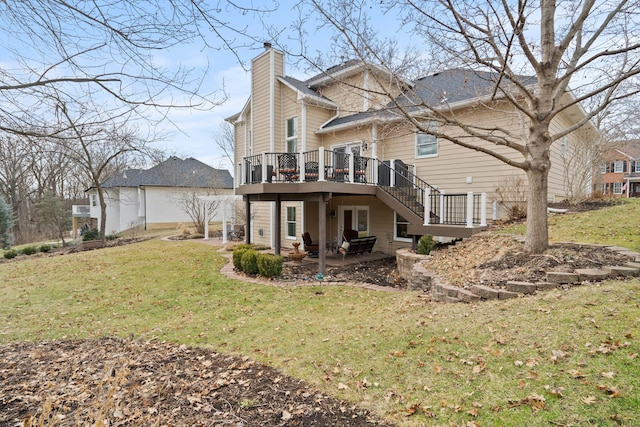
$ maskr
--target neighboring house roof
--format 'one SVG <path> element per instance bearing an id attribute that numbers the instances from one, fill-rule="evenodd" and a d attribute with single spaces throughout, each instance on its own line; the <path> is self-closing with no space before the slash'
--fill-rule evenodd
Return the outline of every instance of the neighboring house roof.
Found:
<path id="1" fill-rule="evenodd" d="M 640 140 L 631 140 L 633 141 L 626 141 L 615 150 L 633 160 L 637 160 L 640 159 Z"/>
<path id="2" fill-rule="evenodd" d="M 504 78 L 500 79 L 499 74 L 492 72 L 483 72 L 466 69 L 450 69 L 414 81 L 413 89 L 402 94 L 397 98 L 396 103 L 410 108 L 411 112 L 416 112 L 421 109 L 420 104 L 434 107 L 441 105 L 451 109 L 456 105 L 494 96 L 498 98 L 503 97 L 503 92 L 514 91 L 515 85 Z M 386 109 L 362 112 L 337 118 L 325 124 L 320 131 L 334 131 L 339 128 L 352 126 L 365 122 L 379 120 L 394 120 L 403 116 L 393 103 L 389 103 Z M 518 76 L 520 81 L 527 85 L 535 84 L 537 77 L 524 76 Z M 499 83 L 499 90 L 495 89 Z"/>
<path id="3" fill-rule="evenodd" d="M 233 188 L 233 179 L 228 170 L 213 168 L 193 158 L 181 159 L 174 156 L 147 170 L 135 169 L 128 169 L 103 182 L 102 188 L 153 186 L 199 188 L 221 188 L 228 189 Z"/>

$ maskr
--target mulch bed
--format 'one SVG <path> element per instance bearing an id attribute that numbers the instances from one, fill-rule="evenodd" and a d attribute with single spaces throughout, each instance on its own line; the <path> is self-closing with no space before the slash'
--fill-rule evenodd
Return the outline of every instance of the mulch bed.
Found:
<path id="1" fill-rule="evenodd" d="M 203 348 L 192 348 L 157 342 L 144 342 L 131 339 L 103 338 L 95 340 L 0 344 L 0 426 L 140 426 L 144 425 L 177 426 L 391 426 L 350 403 L 327 396 L 299 380 L 285 376 L 276 370 L 246 357 L 231 356 Z"/>

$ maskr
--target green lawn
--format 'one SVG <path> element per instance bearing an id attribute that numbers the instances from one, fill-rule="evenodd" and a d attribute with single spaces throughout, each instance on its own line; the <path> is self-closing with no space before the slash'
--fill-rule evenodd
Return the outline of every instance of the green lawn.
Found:
<path id="1" fill-rule="evenodd" d="M 548 292 L 534 297 L 469 305 L 425 302 L 418 292 L 387 293 L 342 287 L 313 287 L 284 289 L 229 280 L 218 272 L 225 261 L 212 247 L 196 242 L 153 241 L 57 257 L 33 259 L 0 265 L 0 343 L 116 335 L 165 340 L 246 355 L 279 368 L 287 374 L 302 378 L 335 396 L 349 399 L 401 425 L 491 425 L 528 426 L 571 425 L 575 426 L 640 425 L 640 281 L 615 281 Z M 605 230 L 591 221 L 635 216 L 636 235 L 639 221 L 637 202 L 597 212 L 554 217 L 552 229 L 575 229 L 574 220 L 584 230 Z M 610 226 L 611 237 L 592 238 L 594 243 L 638 242 L 638 235 L 617 236 L 618 227 Z"/>

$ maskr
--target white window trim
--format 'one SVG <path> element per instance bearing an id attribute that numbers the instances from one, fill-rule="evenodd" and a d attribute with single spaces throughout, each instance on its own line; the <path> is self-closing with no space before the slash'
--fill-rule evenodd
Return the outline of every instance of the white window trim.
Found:
<path id="1" fill-rule="evenodd" d="M 636 173 L 640 172 L 640 160 L 636 160 L 634 164 L 634 168 L 633 172 Z"/>
<path id="2" fill-rule="evenodd" d="M 619 195 L 623 194 L 622 188 L 623 184 L 622 182 L 615 182 L 613 183 L 612 184 L 612 190 L 613 194 Z"/>
<path id="3" fill-rule="evenodd" d="M 286 214 L 285 221 L 285 238 L 289 240 L 297 240 L 297 210 L 295 206 L 286 206 L 285 209 Z M 294 224 L 295 231 L 293 235 L 289 235 L 289 224 Z M 293 209 L 293 221 L 289 220 L 289 208 Z"/>
<path id="4" fill-rule="evenodd" d="M 407 242 L 412 242 L 412 238 L 402 237 L 401 237 L 397 235 L 398 215 L 395 211 L 394 213 L 394 241 Z M 407 219 L 406 224 L 409 224 L 409 221 Z"/>
<path id="5" fill-rule="evenodd" d="M 614 170 L 611 172 L 618 173 L 623 173 L 624 167 L 624 161 L 615 161 L 614 164 Z"/>
<path id="6" fill-rule="evenodd" d="M 298 148 L 298 127 L 299 125 L 297 116 L 286 119 L 285 124 L 286 139 L 285 140 L 285 148 L 288 152 L 297 152 Z M 293 120 L 295 124 L 295 134 L 291 135 L 288 134 L 289 130 L 289 121 Z M 295 141 L 295 150 L 289 151 L 289 144 L 291 141 Z"/>
<path id="7" fill-rule="evenodd" d="M 438 157 L 439 153 L 439 141 L 437 137 L 433 135 L 427 134 L 423 132 L 417 131 L 415 138 L 415 158 L 418 159 L 431 158 Z M 427 144 L 419 144 L 422 146 L 431 145 L 435 145 L 436 149 L 436 152 L 432 154 L 422 155 L 418 155 L 418 146 L 419 148 L 418 140 L 420 135 L 424 135 L 431 136 L 436 140 Z M 437 131 L 438 121 L 429 121 L 425 123 L 427 127 L 431 128 L 435 127 Z"/>
<path id="8" fill-rule="evenodd" d="M 606 164 L 601 164 L 600 166 L 600 170 L 602 174 L 606 174 L 607 172 L 607 164 L 605 163 Z"/>

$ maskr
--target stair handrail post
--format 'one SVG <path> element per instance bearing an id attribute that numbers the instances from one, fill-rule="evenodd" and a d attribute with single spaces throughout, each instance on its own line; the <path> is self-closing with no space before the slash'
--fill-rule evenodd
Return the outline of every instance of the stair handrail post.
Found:
<path id="1" fill-rule="evenodd" d="M 350 153 L 348 154 L 349 158 L 349 182 L 354 184 L 355 180 L 355 169 L 354 171 L 355 165 L 355 155 L 354 153 Z"/>
<path id="2" fill-rule="evenodd" d="M 474 197 L 473 192 L 467 192 L 467 197 L 466 228 L 472 228 L 473 226 L 473 219 Z"/>
<path id="3" fill-rule="evenodd" d="M 427 188 L 423 190 L 424 192 L 424 198 L 423 196 L 424 204 L 424 221 L 423 225 L 428 226 L 426 225 L 430 225 L 430 215 L 431 197 L 430 192 L 428 188 Z"/>
<path id="4" fill-rule="evenodd" d="M 480 225 L 483 226 L 487 226 L 487 194 L 488 193 L 485 192 L 481 193 L 481 221 Z"/>
<path id="5" fill-rule="evenodd" d="M 371 181 L 376 185 L 380 184 L 379 183 L 378 178 L 378 171 L 379 161 L 377 156 L 372 157 L 372 169 L 371 171 L 372 177 Z"/>
<path id="6" fill-rule="evenodd" d="M 325 176 L 326 171 L 325 168 L 325 148 L 323 147 L 319 147 L 318 150 L 318 165 L 319 169 L 318 171 L 319 175 L 318 180 L 321 181 L 325 181 L 326 177 Z"/>
<path id="7" fill-rule="evenodd" d="M 262 174 L 262 183 L 266 183 L 267 181 L 267 155 L 264 151 L 262 154 L 261 168 L 262 170 L 261 176 Z"/>
<path id="8" fill-rule="evenodd" d="M 440 214 L 439 223 L 441 224 L 445 224 L 445 219 L 444 215 L 445 211 L 444 212 L 445 206 L 445 191 L 441 189 L 440 194 Z"/>
<path id="9" fill-rule="evenodd" d="M 298 181 L 300 182 L 304 182 L 305 180 L 305 156 L 303 151 L 298 152 L 299 173 L 299 177 Z"/>
<path id="10" fill-rule="evenodd" d="M 391 159 L 390 162 L 390 187 L 393 188 L 395 187 L 395 159 Z"/>

